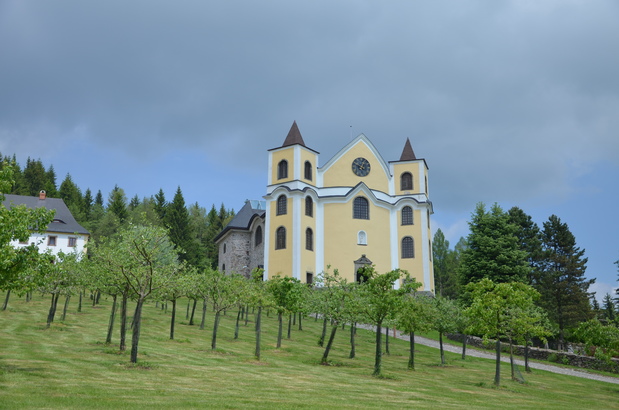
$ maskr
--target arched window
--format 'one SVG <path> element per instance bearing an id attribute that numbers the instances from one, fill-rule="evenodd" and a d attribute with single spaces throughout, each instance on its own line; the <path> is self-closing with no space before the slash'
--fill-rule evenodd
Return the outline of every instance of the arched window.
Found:
<path id="1" fill-rule="evenodd" d="M 305 215 L 311 217 L 313 217 L 313 201 L 311 197 L 309 196 L 308 195 L 305 199 Z"/>
<path id="2" fill-rule="evenodd" d="M 401 257 L 404 258 L 414 258 L 414 242 L 412 237 L 408 236 L 402 239 L 402 247 L 401 251 L 402 255 Z"/>
<path id="3" fill-rule="evenodd" d="M 413 211 L 411 207 L 410 206 L 406 206 L 402 208 L 401 217 L 401 224 L 404 225 L 412 225 L 413 223 Z"/>
<path id="4" fill-rule="evenodd" d="M 288 162 L 285 160 L 281 160 L 278 164 L 278 179 L 284 179 L 288 177 Z"/>
<path id="5" fill-rule="evenodd" d="M 412 175 L 410 172 L 406 172 L 401 175 L 401 190 L 412 190 L 413 188 L 413 184 Z"/>
<path id="6" fill-rule="evenodd" d="M 276 245 L 275 249 L 285 249 L 286 247 L 286 229 L 283 227 L 279 227 L 276 232 Z"/>
<path id="7" fill-rule="evenodd" d="M 358 245 L 367 245 L 367 235 L 365 231 L 359 231 L 358 234 Z"/>
<path id="8" fill-rule="evenodd" d="M 253 246 L 257 246 L 261 244 L 262 244 L 263 239 L 263 235 L 261 226 L 258 226 L 255 232 L 255 245 Z"/>
<path id="9" fill-rule="evenodd" d="M 308 161 L 306 161 L 304 167 L 304 175 L 305 179 L 312 181 L 312 164 Z"/>
<path id="10" fill-rule="evenodd" d="M 285 195 L 280 195 L 277 200 L 277 206 L 276 215 L 283 215 L 287 214 L 287 199 Z"/>
<path id="11" fill-rule="evenodd" d="M 363 197 L 358 197 L 354 199 L 353 208 L 353 219 L 369 219 L 369 204 L 367 199 Z"/>
<path id="12" fill-rule="evenodd" d="M 306 250 L 314 251 L 313 250 L 313 232 L 311 228 L 307 228 L 306 231 Z"/>

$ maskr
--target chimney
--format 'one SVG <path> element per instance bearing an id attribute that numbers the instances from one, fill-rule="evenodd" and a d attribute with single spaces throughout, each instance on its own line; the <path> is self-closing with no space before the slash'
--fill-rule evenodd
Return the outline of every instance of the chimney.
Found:
<path id="1" fill-rule="evenodd" d="M 42 190 L 41 190 L 39 194 L 39 200 L 45 200 L 46 198 L 46 191 Z"/>

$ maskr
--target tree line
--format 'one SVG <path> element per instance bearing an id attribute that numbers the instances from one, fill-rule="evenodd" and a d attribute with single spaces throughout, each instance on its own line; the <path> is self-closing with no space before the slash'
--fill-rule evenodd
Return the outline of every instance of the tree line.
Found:
<path id="1" fill-rule="evenodd" d="M 552 330 L 549 340 L 552 346 L 561 350 L 566 348 L 568 342 L 587 343 L 585 328 L 593 328 L 591 322 L 598 322 L 599 326 L 617 328 L 616 300 L 608 293 L 604 298 L 604 305 L 601 309 L 589 288 L 596 280 L 585 278 L 587 260 L 584 249 L 578 247 L 574 236 L 567 225 L 557 215 L 551 215 L 541 228 L 521 208 L 514 207 L 505 212 L 497 203 L 488 208 L 481 202 L 472 214 L 469 222 L 470 234 L 465 238 L 461 238 L 452 250 L 441 229 L 435 233 L 433 245 L 435 284 L 437 294 L 467 304 L 471 296 L 466 287 L 470 283 L 476 283 L 487 278 L 496 283 L 521 283 L 529 286 L 539 293 L 536 304 L 548 318 L 548 326 Z M 611 346 L 606 344 L 605 349 Z"/>

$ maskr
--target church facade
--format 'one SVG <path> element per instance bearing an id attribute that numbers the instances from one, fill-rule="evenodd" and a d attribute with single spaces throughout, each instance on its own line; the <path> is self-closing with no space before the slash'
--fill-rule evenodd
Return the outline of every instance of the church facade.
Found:
<path id="1" fill-rule="evenodd" d="M 401 157 L 396 161 L 385 161 L 371 141 L 363 134 L 356 137 L 322 166 L 319 161 L 319 153 L 306 145 L 297 126 L 294 122 L 283 145 L 268 151 L 268 184 L 264 202 L 249 201 L 239 213 L 244 221 L 232 221 L 218 237 L 220 269 L 244 273 L 256 267 L 263 267 L 265 280 L 277 275 L 294 277 L 305 283 L 312 283 L 321 272 L 336 269 L 349 281 L 360 280 L 357 272 L 360 267 L 371 263 L 380 274 L 395 269 L 405 270 L 424 285 L 419 290 L 434 292 L 430 219 L 433 210 L 428 191 L 428 168 L 425 160 L 416 158 L 409 140 L 405 142 Z M 244 254 L 260 254 L 263 263 L 258 263 L 254 257 L 251 265 L 238 266 L 243 262 L 234 261 Z M 231 241 L 233 234 L 238 237 L 245 234 L 244 240 Z M 241 250 L 234 258 L 230 250 Z"/>

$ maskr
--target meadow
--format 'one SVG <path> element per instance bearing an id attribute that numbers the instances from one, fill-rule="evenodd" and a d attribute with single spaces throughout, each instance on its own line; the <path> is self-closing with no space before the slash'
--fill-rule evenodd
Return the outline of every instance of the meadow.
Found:
<path id="1" fill-rule="evenodd" d="M 531 374 L 524 373 L 526 384 L 509 380 L 509 366 L 504 363 L 502 385 L 498 388 L 493 387 L 494 361 L 447 354 L 447 365 L 441 367 L 438 349 L 416 345 L 416 370 L 408 370 L 408 342 L 389 338 L 390 354 L 383 357 L 383 377 L 371 377 L 374 360 L 374 333 L 359 329 L 356 338 L 356 358 L 349 359 L 349 328 L 338 330 L 328 366 L 319 364 L 324 350 L 317 344 L 323 325 L 310 317 L 303 320 L 303 330 L 293 327 L 290 340 L 284 337 L 281 349 L 276 349 L 277 319 L 273 312 L 262 320 L 262 356 L 260 362 L 254 358 L 255 339 L 253 317 L 250 313 L 248 324 L 242 323 L 238 339 L 234 339 L 235 310 L 222 317 L 216 351 L 210 350 L 212 318 L 208 310 L 205 330 L 188 325 L 185 314 L 186 299 L 180 302 L 174 341 L 169 339 L 170 313 L 151 302 L 144 307 L 139 357 L 137 365 L 129 364 L 129 352 L 119 352 L 117 325 L 112 345 L 104 344 L 112 301 L 103 297 L 100 304 L 94 307 L 87 303 L 78 314 L 75 300 L 70 303 L 66 319 L 61 323 L 61 300 L 55 322 L 48 330 L 45 326 L 50 296 L 36 295 L 30 302 L 12 296 L 8 309 L 0 313 L 0 408 L 322 408 L 513 408 L 524 409 L 619 408 L 619 385 L 534 370 Z"/>

